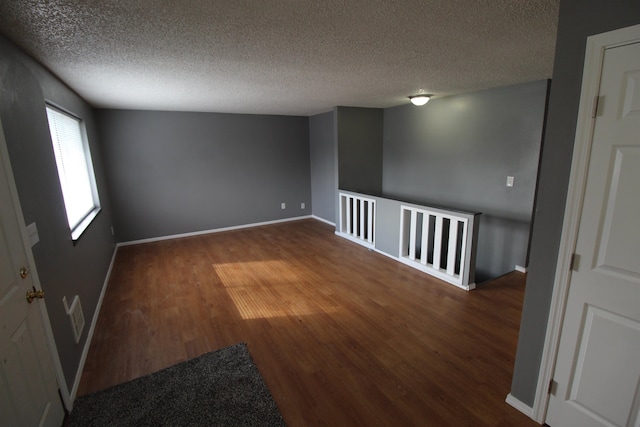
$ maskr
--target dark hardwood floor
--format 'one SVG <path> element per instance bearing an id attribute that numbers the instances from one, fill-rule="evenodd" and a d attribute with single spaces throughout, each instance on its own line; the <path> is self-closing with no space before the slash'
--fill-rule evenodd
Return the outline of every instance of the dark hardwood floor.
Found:
<path id="1" fill-rule="evenodd" d="M 510 389 L 524 289 L 525 275 L 515 272 L 467 292 L 336 236 L 333 227 L 310 219 L 260 227 L 119 248 L 82 376 L 78 395 L 96 391 L 152 372 L 193 357 L 242 341 L 246 343 L 288 426 L 538 426 L 535 422 L 503 402 Z"/>

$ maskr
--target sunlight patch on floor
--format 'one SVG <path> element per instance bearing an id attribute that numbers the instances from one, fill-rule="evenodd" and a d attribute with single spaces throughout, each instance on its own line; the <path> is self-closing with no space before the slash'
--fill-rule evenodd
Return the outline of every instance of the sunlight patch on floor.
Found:
<path id="1" fill-rule="evenodd" d="M 220 264 L 212 265 L 237 309 L 243 319 L 253 319 L 308 315 L 321 312 L 325 313 L 336 311 L 336 307 L 323 307 L 322 301 L 309 299 L 309 295 L 305 293 L 303 281 L 298 273 L 285 261 L 272 260 L 268 261 L 254 261 Z"/>
<path id="2" fill-rule="evenodd" d="M 279 283 L 279 284 L 295 282 L 300 280 L 296 271 L 285 261 L 270 260 L 268 261 L 252 261 L 217 264 L 213 266 L 216 272 L 222 281 L 224 286 L 228 288 L 238 286 L 259 286 L 260 284 Z"/>

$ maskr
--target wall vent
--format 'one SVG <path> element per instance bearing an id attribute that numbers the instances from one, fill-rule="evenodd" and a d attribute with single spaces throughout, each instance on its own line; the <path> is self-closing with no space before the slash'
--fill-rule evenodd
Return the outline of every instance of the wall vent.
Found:
<path id="1" fill-rule="evenodd" d="M 70 308 L 67 303 L 66 297 L 63 297 L 63 301 L 67 315 L 69 316 L 72 330 L 74 335 L 75 342 L 79 343 L 85 324 L 85 321 L 79 297 L 80 296 L 76 295 L 73 300 Z"/>

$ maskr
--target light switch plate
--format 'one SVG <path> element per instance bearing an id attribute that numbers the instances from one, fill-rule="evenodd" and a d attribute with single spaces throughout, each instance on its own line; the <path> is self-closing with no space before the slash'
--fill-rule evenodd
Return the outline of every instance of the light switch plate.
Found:
<path id="1" fill-rule="evenodd" d="M 514 185 L 514 177 L 512 176 L 507 176 L 506 186 L 509 187 L 513 187 Z"/>
<path id="2" fill-rule="evenodd" d="M 32 247 L 39 242 L 39 236 L 36 223 L 35 222 L 30 224 L 26 227 L 26 231 L 28 236 L 31 247 Z"/>

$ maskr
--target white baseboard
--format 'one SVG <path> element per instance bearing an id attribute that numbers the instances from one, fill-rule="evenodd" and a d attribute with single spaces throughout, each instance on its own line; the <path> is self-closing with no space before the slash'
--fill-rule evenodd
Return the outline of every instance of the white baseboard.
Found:
<path id="1" fill-rule="evenodd" d="M 373 248 L 373 249 L 375 252 L 385 256 L 393 260 L 398 262 L 398 257 L 395 256 L 388 253 L 382 251 L 376 248 Z"/>
<path id="2" fill-rule="evenodd" d="M 395 261 L 411 267 L 416 269 L 416 267 L 412 265 L 405 262 L 400 258 L 382 251 L 376 248 L 372 248 L 375 252 L 383 255 Z M 466 286 L 459 286 L 437 277 L 422 270 L 418 269 L 420 271 L 422 271 L 431 276 L 460 288 L 466 291 L 470 291 L 476 288 L 476 283 L 474 282 Z"/>
<path id="3" fill-rule="evenodd" d="M 515 265 L 515 270 L 522 273 L 527 273 L 527 267 L 519 266 L 520 265 Z"/>
<path id="4" fill-rule="evenodd" d="M 533 408 L 525 404 L 519 400 L 509 393 L 506 398 L 505 402 L 519 411 L 529 417 L 533 419 Z"/>
<path id="5" fill-rule="evenodd" d="M 336 226 L 335 222 L 332 222 L 330 221 L 315 215 L 311 215 L 312 218 L 322 222 L 326 223 L 335 227 Z"/>
<path id="6" fill-rule="evenodd" d="M 370 250 L 374 250 L 375 249 L 375 245 L 374 243 L 370 243 L 361 239 L 354 237 L 351 236 L 345 233 L 340 232 L 336 230 L 335 234 L 352 242 L 360 245 Z"/>
<path id="7" fill-rule="evenodd" d="M 80 382 L 86 360 L 99 315 L 100 310 L 112 271 L 117 251 L 117 245 L 114 249 L 110 264 L 105 277 L 102 288 L 91 323 L 84 346 L 83 350 L 71 392 L 70 393 L 71 407 L 75 399 Z M 68 408 L 70 412 L 72 408 Z"/>
<path id="8" fill-rule="evenodd" d="M 118 243 L 117 247 L 162 241 L 167 240 L 204 235 L 222 232 L 242 229 L 255 227 L 274 224 L 312 218 L 311 214 L 304 216 L 292 217 L 283 219 L 263 222 L 247 224 L 222 228 L 205 230 L 194 232 L 184 233 L 157 237 L 137 240 Z"/>

